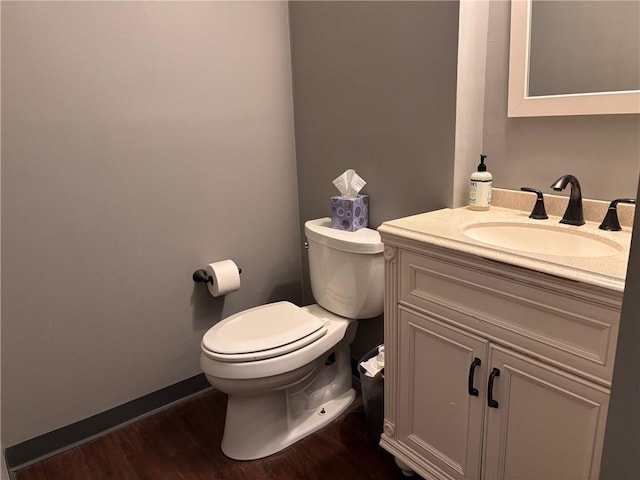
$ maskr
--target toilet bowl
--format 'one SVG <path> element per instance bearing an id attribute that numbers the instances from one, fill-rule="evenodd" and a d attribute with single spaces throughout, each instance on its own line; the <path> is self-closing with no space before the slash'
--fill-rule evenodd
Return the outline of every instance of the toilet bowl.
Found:
<path id="1" fill-rule="evenodd" d="M 351 369 L 349 347 L 357 327 L 357 322 L 333 314 L 315 305 L 300 308 L 288 302 L 280 302 L 254 308 L 227 319 L 231 322 L 251 323 L 252 316 L 258 322 L 266 320 L 262 316 L 271 317 L 275 312 L 311 318 L 320 322 L 322 332 L 320 336 L 300 348 L 273 357 L 270 349 L 258 352 L 259 359 L 252 359 L 250 352 L 242 362 L 235 358 L 224 359 L 224 354 L 210 350 L 216 346 L 210 330 L 202 341 L 201 367 L 210 383 L 216 388 L 228 394 L 227 411 L 221 450 L 229 457 L 240 460 L 257 459 L 276 453 L 321 427 L 343 413 L 356 396 L 351 384 Z"/>
<path id="2" fill-rule="evenodd" d="M 333 420 L 346 410 L 355 398 L 352 380 L 350 347 L 357 329 L 357 319 L 381 315 L 383 307 L 383 272 L 382 245 L 377 231 L 366 229 L 355 232 L 340 232 L 329 228 L 329 219 L 319 219 L 305 224 L 309 248 L 310 273 L 313 293 L 319 304 L 299 307 L 289 302 L 279 302 L 263 305 L 240 312 L 221 321 L 208 330 L 202 340 L 201 367 L 207 379 L 214 387 L 228 395 L 225 425 L 221 448 L 228 457 L 239 460 L 251 460 L 274 454 L 317 430 Z"/>

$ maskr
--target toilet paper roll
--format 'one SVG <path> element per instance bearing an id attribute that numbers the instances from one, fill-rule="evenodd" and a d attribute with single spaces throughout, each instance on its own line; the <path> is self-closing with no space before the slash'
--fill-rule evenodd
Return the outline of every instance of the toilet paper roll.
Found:
<path id="1" fill-rule="evenodd" d="M 237 291 L 240 287 L 240 279 L 239 270 L 236 264 L 230 259 L 225 260 L 213 263 L 207 265 L 205 269 L 212 278 L 213 282 L 207 284 L 209 291 L 215 297 L 222 296 L 232 292 Z"/>

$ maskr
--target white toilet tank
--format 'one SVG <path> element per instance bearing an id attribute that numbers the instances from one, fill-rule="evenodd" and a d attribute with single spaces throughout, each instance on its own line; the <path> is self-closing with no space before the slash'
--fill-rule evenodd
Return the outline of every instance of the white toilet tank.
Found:
<path id="1" fill-rule="evenodd" d="M 383 247 L 379 233 L 374 230 L 366 228 L 353 232 L 343 231 L 331 228 L 331 222 L 329 218 L 306 221 L 305 232 L 308 243 L 308 257 L 312 292 L 316 302 L 324 308 L 340 316 L 355 319 L 371 318 L 383 314 L 384 304 L 384 270 Z"/>

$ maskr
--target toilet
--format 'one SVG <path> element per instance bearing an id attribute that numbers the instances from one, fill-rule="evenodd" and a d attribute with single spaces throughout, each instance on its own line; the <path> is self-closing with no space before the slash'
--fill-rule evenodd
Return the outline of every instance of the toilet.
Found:
<path id="1" fill-rule="evenodd" d="M 245 310 L 219 322 L 206 332 L 202 340 L 201 367 L 211 385 L 228 395 L 226 418 L 221 448 L 226 456 L 239 460 L 252 460 L 274 454 L 328 424 L 347 409 L 355 397 L 352 381 L 350 346 L 357 330 L 357 320 L 375 317 L 383 313 L 384 291 L 384 273 L 383 246 L 377 231 L 366 228 L 353 232 L 332 229 L 330 219 L 324 218 L 305 222 L 305 232 L 307 240 L 311 288 L 316 304 L 300 307 L 288 302 L 276 302 Z"/>

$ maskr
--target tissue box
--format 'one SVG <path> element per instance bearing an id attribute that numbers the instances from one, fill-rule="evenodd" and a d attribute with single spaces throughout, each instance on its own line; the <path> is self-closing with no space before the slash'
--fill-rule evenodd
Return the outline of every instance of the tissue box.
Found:
<path id="1" fill-rule="evenodd" d="M 368 195 L 358 195 L 357 198 L 350 198 L 342 196 L 335 196 L 331 197 L 331 227 L 336 229 L 348 231 L 355 231 L 368 226 L 368 210 L 369 200 Z"/>

